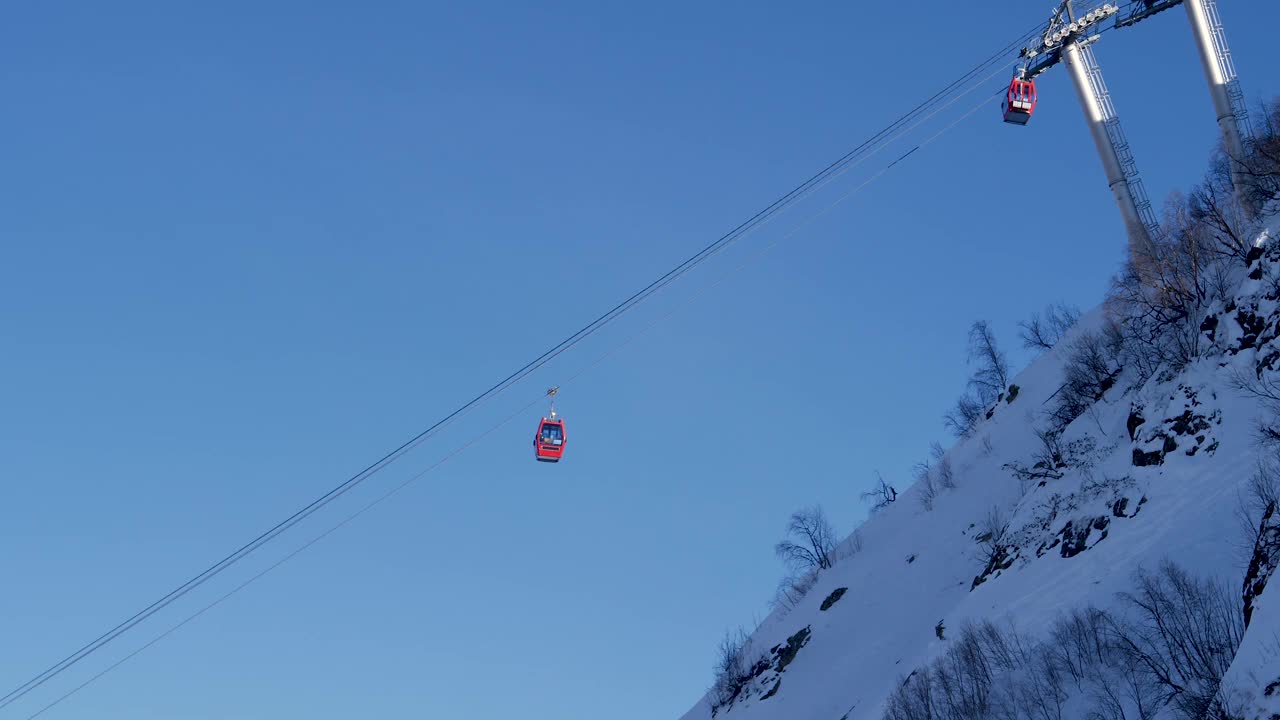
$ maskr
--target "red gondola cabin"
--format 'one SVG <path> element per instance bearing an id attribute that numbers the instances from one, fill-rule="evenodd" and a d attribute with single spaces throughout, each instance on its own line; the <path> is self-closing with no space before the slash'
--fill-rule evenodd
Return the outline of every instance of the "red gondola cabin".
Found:
<path id="1" fill-rule="evenodd" d="M 1011 83 L 1003 107 L 1004 121 L 1011 124 L 1026 125 L 1031 118 L 1037 103 L 1037 95 L 1034 81 L 1015 78 Z"/>
<path id="2" fill-rule="evenodd" d="M 566 438 L 564 421 L 560 419 L 554 419 L 542 418 L 534 441 L 536 460 L 544 462 L 558 462 L 563 455 Z"/>

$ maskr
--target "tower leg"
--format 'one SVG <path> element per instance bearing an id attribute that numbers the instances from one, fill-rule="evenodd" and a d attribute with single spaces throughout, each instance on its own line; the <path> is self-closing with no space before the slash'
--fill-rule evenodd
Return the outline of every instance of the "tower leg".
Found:
<path id="1" fill-rule="evenodd" d="M 1255 210 L 1249 206 L 1247 188 L 1248 178 L 1239 162 L 1245 157 L 1244 134 L 1241 129 L 1241 120 L 1232 102 L 1232 90 L 1236 83 L 1236 75 L 1221 25 L 1218 21 L 1215 0 L 1184 0 L 1208 84 L 1217 119 L 1229 158 L 1232 180 L 1237 198 L 1246 214 L 1251 217 Z"/>
<path id="2" fill-rule="evenodd" d="M 1117 151 L 1107 127 L 1109 122 L 1117 122 L 1109 103 L 1102 101 L 1091 77 L 1091 70 L 1086 60 L 1085 51 L 1076 40 L 1064 46 L 1063 57 L 1070 70 L 1072 79 L 1088 125 L 1104 169 L 1108 183 L 1121 214 L 1128 237 L 1131 257 L 1137 258 L 1149 256 L 1152 240 Z"/>

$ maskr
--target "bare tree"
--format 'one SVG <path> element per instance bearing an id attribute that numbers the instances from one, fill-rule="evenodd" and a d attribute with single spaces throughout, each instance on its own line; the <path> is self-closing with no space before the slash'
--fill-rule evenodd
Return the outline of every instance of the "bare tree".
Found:
<path id="1" fill-rule="evenodd" d="M 944 425 L 958 437 L 967 437 L 975 430 L 978 424 L 984 418 L 985 408 L 977 398 L 967 392 L 957 400 L 954 407 L 943 415 Z"/>
<path id="2" fill-rule="evenodd" d="M 1234 188 L 1231 172 L 1231 160 L 1224 150 L 1220 148 L 1202 182 L 1192 192 L 1188 199 L 1190 218 L 1204 229 L 1213 242 L 1209 250 L 1221 257 L 1245 262 L 1252 245 L 1247 234 L 1248 221 Z"/>
<path id="3" fill-rule="evenodd" d="M 1096 608 L 1088 607 L 1073 612 L 1057 621 L 1050 632 L 1049 645 L 1052 650 L 1054 664 L 1067 672 L 1075 683 L 1083 684 L 1095 673 L 1098 666 L 1108 662 L 1108 618 L 1104 612 Z"/>
<path id="4" fill-rule="evenodd" d="M 1244 632 L 1243 617 L 1229 590 L 1215 582 L 1194 578 L 1176 565 L 1167 562 L 1155 573 L 1139 572 L 1135 592 L 1121 595 L 1132 613 L 1129 621 L 1112 620 L 1110 630 L 1121 652 L 1134 663 L 1139 673 L 1161 690 L 1160 705 L 1172 704 L 1188 720 L 1199 720 L 1209 715 L 1221 686 L 1221 681 L 1233 659 Z"/>
<path id="5" fill-rule="evenodd" d="M 1256 421 L 1256 437 L 1260 445 L 1272 447 L 1280 447 L 1280 384 L 1268 372 L 1250 373 L 1236 369 L 1232 371 L 1228 381 L 1231 388 L 1248 397 L 1258 400 L 1267 414 Z"/>
<path id="6" fill-rule="evenodd" d="M 976 321 L 970 328 L 969 339 L 968 360 L 977 366 L 969 379 L 966 391 L 957 401 L 954 407 L 943 415 L 944 425 L 958 437 L 967 437 L 1003 396 L 1008 388 L 1008 364 L 1003 352 L 999 350 L 994 335 L 986 321 Z"/>
<path id="7" fill-rule="evenodd" d="M 1239 611 L 1224 590 L 1210 581 L 1198 580 L 1169 564 L 1155 574 L 1139 574 L 1137 592 L 1122 596 L 1124 610 L 1113 614 L 1093 607 L 1076 609 L 1054 622 L 1045 640 L 1036 643 L 1013 629 L 986 622 L 965 627 L 939 658 L 907 675 L 886 701 L 883 720 L 1065 720 L 1069 717 L 1091 720 L 1153 720 L 1172 717 L 1181 720 L 1224 720 L 1235 717 L 1220 690 L 1222 677 L 1234 656 L 1242 631 Z M 1074 711 L 1066 713 L 1069 698 Z"/>
<path id="8" fill-rule="evenodd" d="M 882 475 L 877 471 L 876 475 L 877 479 L 877 483 L 871 490 L 861 493 L 861 500 L 872 503 L 872 512 L 878 511 L 886 507 L 896 501 L 897 497 L 897 491 L 885 481 Z"/>
<path id="9" fill-rule="evenodd" d="M 1262 209 L 1280 194 L 1280 97 L 1261 106 L 1255 117 L 1254 138 L 1247 144 L 1245 156 L 1240 162 L 1242 172 L 1248 179 L 1245 189 L 1247 206 L 1257 209 Z"/>
<path id="10" fill-rule="evenodd" d="M 1078 308 L 1062 303 L 1050 305 L 1027 320 L 1019 323 L 1020 335 L 1024 348 L 1034 350 L 1049 350 L 1058 344 L 1079 319 L 1081 313 Z"/>
<path id="11" fill-rule="evenodd" d="M 970 380 L 970 385 L 979 400 L 989 406 L 993 404 L 1004 394 L 1008 387 L 1008 365 L 1004 353 L 999 349 L 993 333 L 988 323 L 981 320 L 973 323 L 969 335 L 969 359 L 978 366 Z"/>
<path id="12" fill-rule="evenodd" d="M 836 544 L 834 533 L 820 505 L 795 512 L 791 515 L 787 529 L 787 538 L 775 545 L 775 554 L 796 573 L 803 573 L 813 570 L 824 570 L 831 567 L 834 559 L 832 553 Z"/>

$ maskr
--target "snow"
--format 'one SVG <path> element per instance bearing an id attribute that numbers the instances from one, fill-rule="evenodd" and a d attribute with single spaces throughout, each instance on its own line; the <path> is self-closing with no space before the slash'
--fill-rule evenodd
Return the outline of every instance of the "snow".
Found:
<path id="1" fill-rule="evenodd" d="M 1045 413 L 1061 383 L 1066 352 L 1074 340 L 1103 326 L 1105 313 L 1099 307 L 1085 314 L 1069 336 L 1015 377 L 1020 393 L 945 455 L 954 469 L 955 489 L 940 489 L 930 511 L 922 506 L 920 485 L 911 488 L 855 531 L 862 548 L 855 554 L 852 534 L 837 551 L 841 557 L 793 611 L 775 611 L 752 633 L 749 656 L 766 655 L 807 626 L 809 639 L 780 674 L 773 667 L 713 717 L 737 720 L 880 720 L 887 696 L 908 674 L 945 652 L 949 641 L 968 621 L 989 620 L 1039 638 L 1063 612 L 1091 604 L 1105 609 L 1117 607 L 1116 594 L 1131 589 L 1134 572 L 1171 559 L 1197 576 L 1218 578 L 1238 589 L 1249 557 L 1238 518 L 1239 505 L 1259 458 L 1254 432 L 1259 403 L 1230 388 L 1232 369 L 1253 369 L 1260 353 L 1270 351 L 1274 343 L 1230 353 L 1244 335 L 1232 312 L 1222 312 L 1213 346 L 1201 359 L 1173 377 L 1157 376 L 1138 387 L 1126 372 L 1093 408 L 1068 426 L 1060 439 L 1070 458 L 1061 478 L 1024 487 L 1006 465 L 1033 465 Z M 1225 685 L 1259 718 L 1280 711 L 1280 688 L 1267 698 L 1264 687 L 1280 679 L 1280 599 L 1263 594 Z M 985 565 L 975 538 L 991 508 L 1000 508 L 1017 534 L 1019 554 L 1013 564 L 972 587 Z M 1266 299 L 1263 281 L 1246 279 L 1241 272 L 1237 304 L 1276 322 L 1278 303 Z M 1061 531 L 1067 522 L 1090 529 L 1079 553 L 1064 558 Z M 1165 434 L 1178 445 L 1158 465 L 1134 466 L 1134 450 L 1162 450 Z M 704 696 L 681 720 L 711 720 L 711 701 Z M 1131 441 L 1128 422 L 1135 408 L 1146 418 Z M 849 590 L 825 612 L 818 607 L 835 589 Z M 1259 243 L 1275 235 L 1280 221 L 1259 233 Z M 1181 415 L 1193 418 L 1191 429 L 1171 422 Z M 940 640 L 934 629 L 940 620 L 946 628 Z M 1270 254 L 1262 262 L 1280 262 Z"/>

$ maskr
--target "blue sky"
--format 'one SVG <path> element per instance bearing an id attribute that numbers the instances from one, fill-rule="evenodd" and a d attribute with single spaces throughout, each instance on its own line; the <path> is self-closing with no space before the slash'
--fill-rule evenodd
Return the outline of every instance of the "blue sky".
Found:
<path id="1" fill-rule="evenodd" d="M 5 172 L 0 173 L 0 378 L 1 554 L 8 590 L 0 595 L 0 693 L 15 686 L 373 460 L 748 216 L 1044 17 L 1009 1 L 972 18 L 929 0 L 911 5 L 725 3 L 379 3 L 73 3 L 12 6 L 0 28 Z M 792 510 L 821 501 L 843 535 L 865 514 L 857 498 L 878 470 L 901 487 L 931 441 L 945 439 L 939 416 L 964 386 L 966 327 L 987 318 L 1017 365 L 1016 323 L 1049 302 L 1095 305 L 1124 252 L 1120 224 L 1065 73 L 1044 78 L 1037 118 L 1025 130 L 1001 125 L 996 102 L 690 304 L 689 299 L 892 158 L 882 156 L 447 431 L 268 549 L 0 715 L 23 717 L 389 488 L 471 440 L 568 377 L 559 406 L 569 425 L 568 457 L 558 467 L 534 463 L 529 445 L 540 410 L 528 411 L 390 500 L 48 713 L 49 718 L 649 718 L 678 716 L 707 686 L 714 646 L 726 627 L 761 617 L 781 570 L 770 552 Z M 1184 15 L 1178 10 L 1102 41 L 1097 50 L 1152 198 L 1189 186 L 1201 172 L 1217 131 Z M 1271 45 L 1280 10 L 1274 3 L 1224 3 L 1223 13 L 1246 90 L 1255 99 L 1280 94 Z"/>

